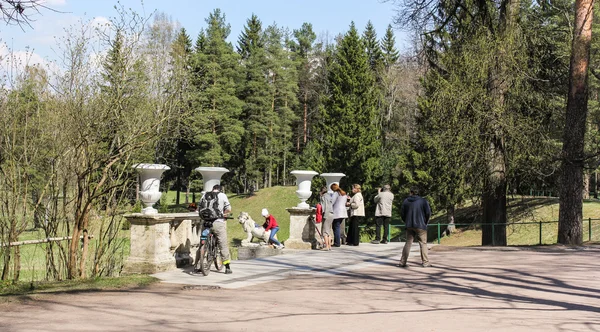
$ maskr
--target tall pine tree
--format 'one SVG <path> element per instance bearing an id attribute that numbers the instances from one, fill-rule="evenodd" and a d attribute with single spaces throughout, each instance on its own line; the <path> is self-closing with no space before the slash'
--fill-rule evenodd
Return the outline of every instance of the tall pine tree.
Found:
<path id="1" fill-rule="evenodd" d="M 376 72 L 380 70 L 380 66 L 382 65 L 382 51 L 378 40 L 376 31 L 371 21 L 368 21 L 363 36 L 364 45 L 366 50 L 369 65 L 372 70 Z"/>
<path id="2" fill-rule="evenodd" d="M 215 9 L 206 20 L 208 25 L 204 33 L 200 34 L 196 42 L 196 51 L 193 62 L 194 84 L 198 91 L 194 102 L 195 116 L 190 128 L 193 132 L 193 141 L 194 150 L 188 153 L 188 159 L 197 165 L 210 166 L 226 166 L 231 168 L 235 173 L 239 167 L 238 161 L 241 154 L 239 146 L 244 131 L 241 119 L 242 104 L 236 95 L 236 83 L 240 77 L 239 57 L 233 50 L 233 46 L 226 40 L 230 32 L 230 26 L 219 9 Z"/>
<path id="3" fill-rule="evenodd" d="M 377 98 L 374 88 L 374 78 L 364 46 L 353 22 L 349 30 L 340 40 L 334 55 L 329 71 L 329 88 L 330 94 L 326 99 L 318 126 L 324 138 L 323 147 L 326 162 L 324 171 L 338 171 L 346 174 L 344 181 L 350 183 L 360 183 L 367 189 L 376 186 L 381 174 L 379 163 L 380 151 L 380 145 L 376 123 L 378 110 L 377 105 Z"/>
<path id="4" fill-rule="evenodd" d="M 272 105 L 273 87 L 269 82 L 269 62 L 265 48 L 264 34 L 261 21 L 253 14 L 248 20 L 238 42 L 238 51 L 242 58 L 244 78 L 240 88 L 240 98 L 244 103 L 243 112 L 245 131 L 242 144 L 243 154 L 243 161 L 242 180 L 246 189 L 249 187 L 258 189 L 269 167 L 271 158 L 266 148 L 269 135 L 269 126 L 277 120 Z"/>
<path id="5" fill-rule="evenodd" d="M 299 102 L 296 97 L 298 90 L 298 81 L 296 67 L 290 50 L 284 46 L 288 43 L 289 35 L 288 31 L 280 28 L 274 24 L 265 29 L 265 45 L 269 61 L 268 66 L 272 95 L 271 110 L 274 116 L 274 122 L 269 125 L 269 132 L 267 148 L 267 152 L 270 157 L 268 171 L 265 175 L 265 186 L 272 186 L 273 172 L 277 174 L 277 183 L 282 184 L 288 176 L 291 156 L 290 152 L 293 148 L 293 136 L 292 125 L 298 120 L 293 110 Z"/>
<path id="6" fill-rule="evenodd" d="M 380 48 L 381 48 L 383 64 L 387 70 L 397 62 L 399 58 L 399 54 L 396 48 L 395 43 L 395 37 L 393 33 L 392 26 L 388 25 L 384 36 L 381 42 Z"/>

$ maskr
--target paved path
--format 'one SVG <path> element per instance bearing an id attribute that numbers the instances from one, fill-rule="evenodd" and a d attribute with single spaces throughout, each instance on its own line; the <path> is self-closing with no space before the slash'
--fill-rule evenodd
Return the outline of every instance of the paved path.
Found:
<path id="1" fill-rule="evenodd" d="M 392 265 L 398 263 L 400 253 L 403 247 L 403 243 L 392 243 L 375 245 L 368 243 L 357 246 L 342 246 L 338 248 L 334 248 L 330 251 L 310 250 L 292 250 L 284 249 L 283 254 L 266 258 L 238 261 L 232 261 L 231 267 L 234 273 L 226 276 L 223 271 L 219 272 L 213 267 L 208 276 L 204 276 L 199 273 L 193 273 L 191 267 L 160 273 L 153 275 L 164 282 L 194 286 L 214 286 L 231 289 L 245 287 L 287 278 L 291 276 L 306 274 L 317 276 L 336 275 L 341 273 L 373 267 L 381 264 Z M 411 247 L 414 257 L 420 257 L 418 244 Z"/>
<path id="2" fill-rule="evenodd" d="M 600 331 L 600 246 L 577 248 L 552 247 L 530 248 L 453 248 L 437 246 L 429 252 L 434 268 L 419 267 L 418 245 L 414 249 L 409 260 L 410 268 L 397 268 L 401 244 L 376 245 L 362 244 L 358 247 L 345 247 L 329 252 L 291 252 L 271 258 L 248 261 L 233 261 L 233 275 L 212 272 L 206 277 L 181 270 L 158 274 L 165 282 L 143 288 L 96 292 L 77 292 L 21 298 L 18 302 L 0 304 L 0 332 L 43 331 L 298 331 L 478 331 Z"/>

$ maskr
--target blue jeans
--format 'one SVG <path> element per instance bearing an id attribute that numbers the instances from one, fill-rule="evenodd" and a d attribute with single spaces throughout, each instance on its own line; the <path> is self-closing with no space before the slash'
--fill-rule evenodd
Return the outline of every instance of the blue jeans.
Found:
<path id="1" fill-rule="evenodd" d="M 333 222 L 334 243 L 334 246 L 339 247 L 341 243 L 341 224 L 344 219 L 342 218 L 338 218 L 340 219 L 334 219 Z"/>
<path id="2" fill-rule="evenodd" d="M 276 238 L 275 240 L 275 236 L 279 229 L 279 227 L 276 227 L 270 230 L 271 231 L 270 235 L 269 240 L 270 243 L 274 243 L 276 245 L 281 246 L 281 244 Z"/>

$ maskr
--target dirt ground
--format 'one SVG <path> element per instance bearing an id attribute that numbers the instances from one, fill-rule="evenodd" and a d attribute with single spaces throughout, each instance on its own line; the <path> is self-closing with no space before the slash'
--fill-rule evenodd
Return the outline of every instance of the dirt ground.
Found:
<path id="1" fill-rule="evenodd" d="M 114 291 L 68 293 L 21 298 L 0 305 L 0 331 L 312 331 L 600 331 L 600 246 L 578 248 L 545 247 L 539 248 L 508 248 L 502 249 L 437 247 L 429 252 L 434 268 L 423 268 L 417 265 L 418 253 L 411 253 L 410 268 L 397 268 L 398 257 L 382 259 L 377 266 L 317 278 L 312 273 L 300 273 L 281 280 L 238 289 L 217 289 L 206 287 L 157 283 L 149 288 Z"/>

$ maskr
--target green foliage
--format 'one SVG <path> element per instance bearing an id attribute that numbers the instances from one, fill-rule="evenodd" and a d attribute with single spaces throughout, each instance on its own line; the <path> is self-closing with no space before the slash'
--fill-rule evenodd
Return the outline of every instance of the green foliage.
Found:
<path id="1" fill-rule="evenodd" d="M 368 21 L 363 34 L 362 38 L 366 51 L 369 65 L 372 70 L 376 71 L 380 69 L 383 64 L 383 56 L 379 41 L 377 39 L 377 34 L 373 25 L 371 21 Z"/>
<path id="2" fill-rule="evenodd" d="M 399 53 L 396 48 L 395 43 L 395 37 L 393 33 L 392 26 L 388 25 L 384 36 L 380 44 L 382 61 L 385 68 L 389 68 L 394 65 L 398 61 L 399 57 Z"/>
<path id="3" fill-rule="evenodd" d="M 217 8 L 206 20 L 208 27 L 195 44 L 202 44 L 201 50 L 198 46 L 192 58 L 192 70 L 194 74 L 193 85 L 197 92 L 192 102 L 194 114 L 188 126 L 192 148 L 187 153 L 187 159 L 190 165 L 217 166 L 225 166 L 236 156 L 240 154 L 239 146 L 244 130 L 240 117 L 242 110 L 242 104 L 236 95 L 236 84 L 240 77 L 239 57 L 233 50 L 232 45 L 226 41 L 230 31 L 230 25 L 226 23 L 224 15 Z"/>
<path id="4" fill-rule="evenodd" d="M 245 26 L 238 39 L 237 51 L 244 60 L 248 59 L 251 55 L 264 48 L 264 42 L 263 37 L 262 24 L 258 17 L 254 14 L 247 20 L 247 21 Z"/>
<path id="5" fill-rule="evenodd" d="M 347 184 L 360 183 L 367 190 L 374 187 L 381 174 L 379 161 L 380 155 L 380 142 L 377 138 L 378 134 L 376 127 L 377 113 L 377 103 L 373 73 L 369 66 L 367 55 L 353 23 L 349 30 L 340 41 L 329 68 L 328 83 L 328 88 L 331 94 L 325 100 L 324 106 L 321 110 L 319 122 L 316 126 L 317 133 L 323 136 L 322 146 L 325 170 L 345 173 L 346 177 L 341 180 Z"/>

